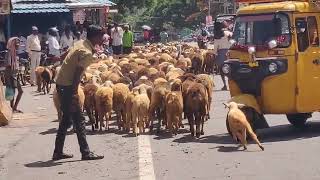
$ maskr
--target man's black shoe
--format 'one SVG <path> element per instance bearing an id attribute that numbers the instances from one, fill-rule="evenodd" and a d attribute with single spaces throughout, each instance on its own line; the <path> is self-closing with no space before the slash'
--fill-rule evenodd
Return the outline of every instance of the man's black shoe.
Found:
<path id="1" fill-rule="evenodd" d="M 104 158 L 104 156 L 99 155 L 95 154 L 92 152 L 88 153 L 90 154 L 84 155 L 82 156 L 82 160 L 99 160 Z"/>
<path id="2" fill-rule="evenodd" d="M 62 153 L 63 154 L 54 153 L 52 159 L 52 160 L 57 161 L 57 160 L 66 159 L 73 158 L 73 155 L 72 154 L 68 154 Z"/>

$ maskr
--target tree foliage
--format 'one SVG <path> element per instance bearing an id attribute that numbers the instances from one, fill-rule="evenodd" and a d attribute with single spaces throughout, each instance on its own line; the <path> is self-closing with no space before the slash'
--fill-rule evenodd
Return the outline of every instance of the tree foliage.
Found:
<path id="1" fill-rule="evenodd" d="M 115 17 L 114 20 L 118 22 L 125 23 L 130 23 L 134 27 L 140 27 L 145 24 L 156 27 L 164 27 L 168 28 L 172 27 L 177 28 L 190 27 L 204 21 L 206 13 L 205 12 L 205 8 L 203 8 L 203 2 L 198 0 L 114 0 L 117 5 L 119 12 Z M 189 17 L 194 14 L 196 14 L 196 16 L 190 19 Z"/>

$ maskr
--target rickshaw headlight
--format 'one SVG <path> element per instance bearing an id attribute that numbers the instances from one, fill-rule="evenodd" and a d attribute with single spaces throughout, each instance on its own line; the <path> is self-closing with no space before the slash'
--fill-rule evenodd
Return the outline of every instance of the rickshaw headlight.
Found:
<path id="1" fill-rule="evenodd" d="M 231 68 L 229 64 L 224 64 L 222 67 L 222 72 L 225 74 L 229 74 L 231 72 Z"/>
<path id="2" fill-rule="evenodd" d="M 269 64 L 269 72 L 273 73 L 277 72 L 278 69 L 278 65 L 276 63 L 273 63 Z"/>

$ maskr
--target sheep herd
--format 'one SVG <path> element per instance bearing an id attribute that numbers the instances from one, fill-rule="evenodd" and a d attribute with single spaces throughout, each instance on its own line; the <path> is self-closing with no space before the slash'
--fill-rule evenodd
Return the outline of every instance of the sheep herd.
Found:
<path id="1" fill-rule="evenodd" d="M 114 113 L 116 119 L 116 123 L 120 131 L 132 133 L 136 136 L 147 131 L 153 132 L 154 128 L 159 133 L 161 129 L 168 130 L 173 135 L 177 134 L 180 128 L 184 128 L 183 120 L 187 118 L 190 128 L 191 136 L 199 138 L 204 132 L 204 123 L 210 119 L 209 113 L 211 109 L 213 94 L 214 83 L 213 79 L 214 63 L 215 57 L 212 50 L 205 50 L 190 46 L 186 44 L 171 43 L 167 45 L 157 44 L 135 47 L 134 52 L 128 55 L 112 56 L 100 55 L 97 61 L 89 66 L 84 72 L 81 83 L 78 88 L 79 102 L 80 106 L 87 114 L 93 131 L 100 130 L 109 130 L 109 124 Z M 227 122 L 230 128 L 230 133 L 235 140 L 239 140 L 246 150 L 246 136 L 247 131 L 262 150 L 264 150 L 252 129 L 246 115 L 238 108 L 239 104 L 231 103 L 226 105 L 230 110 L 227 117 Z M 37 67 L 36 72 L 38 91 L 42 91 L 46 94 L 50 91 L 51 83 L 59 72 L 61 66 L 51 66 L 47 67 Z M 62 119 L 62 113 L 60 109 L 60 102 L 56 90 L 53 91 L 53 101 L 58 113 L 58 119 Z"/>
<path id="2" fill-rule="evenodd" d="M 183 121 L 184 118 L 188 119 L 192 136 L 199 137 L 204 134 L 204 122 L 210 118 L 209 114 L 212 100 L 214 84 L 212 75 L 214 58 L 212 51 L 199 49 L 185 44 L 181 45 L 172 43 L 167 45 L 159 44 L 154 44 L 147 46 L 135 47 L 130 55 L 114 56 L 110 56 L 100 55 L 98 61 L 87 68 L 83 76 L 81 84 L 78 89 L 80 105 L 86 112 L 89 118 L 93 131 L 98 130 L 109 130 L 109 125 L 113 112 L 116 117 L 116 123 L 119 130 L 138 135 L 146 132 L 146 129 L 151 132 L 155 129 L 159 132 L 163 125 L 163 129 L 168 129 L 172 134 L 176 134 L 180 128 L 184 128 Z M 40 71 L 36 73 L 39 80 L 39 86 L 38 90 L 46 92 L 47 83 L 42 89 L 45 78 L 41 78 L 42 72 L 51 69 L 52 78 L 54 74 L 59 73 L 59 67 L 38 67 Z M 58 113 L 58 118 L 61 119 L 62 113 L 59 108 L 59 99 L 55 90 L 53 96 L 53 100 Z"/>

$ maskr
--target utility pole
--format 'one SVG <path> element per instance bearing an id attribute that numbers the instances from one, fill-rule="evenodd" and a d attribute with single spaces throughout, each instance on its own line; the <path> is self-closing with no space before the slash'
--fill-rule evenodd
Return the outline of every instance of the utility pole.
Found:
<path id="1" fill-rule="evenodd" d="M 210 16 L 211 12 L 211 0 L 208 0 L 208 16 Z"/>

